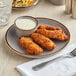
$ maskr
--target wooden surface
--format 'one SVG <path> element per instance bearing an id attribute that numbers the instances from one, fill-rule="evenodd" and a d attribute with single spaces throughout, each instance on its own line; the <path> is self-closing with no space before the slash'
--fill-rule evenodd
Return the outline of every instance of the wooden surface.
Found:
<path id="1" fill-rule="evenodd" d="M 6 28 L 0 29 L 0 76 L 22 76 L 16 71 L 15 67 L 20 64 L 24 63 L 31 60 L 32 59 L 25 58 L 11 52 L 11 51 L 6 45 L 4 39 L 5 33 L 9 26 L 11 26 L 14 22 L 14 21 L 17 17 L 25 15 L 25 16 L 28 15 L 36 17 L 45 17 L 54 19 L 59 21 L 65 25 L 66 25 L 66 26 L 69 30 L 71 34 L 71 39 L 68 45 L 72 43 L 76 42 L 76 36 L 75 38 L 76 34 L 76 20 L 73 19 L 69 16 L 71 15 L 67 15 L 63 12 L 65 11 L 65 7 L 63 6 L 55 6 L 48 2 L 46 1 L 48 0 L 44 1 L 46 0 L 41 0 L 39 4 L 38 5 L 34 7 L 29 9 L 17 10 L 12 10 L 12 14 L 11 14 L 8 26 L 4 27 Z"/>

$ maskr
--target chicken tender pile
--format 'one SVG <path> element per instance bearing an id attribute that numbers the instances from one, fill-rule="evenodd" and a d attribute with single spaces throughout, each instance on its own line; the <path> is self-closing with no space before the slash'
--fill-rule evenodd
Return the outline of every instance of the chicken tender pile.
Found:
<path id="1" fill-rule="evenodd" d="M 25 49 L 27 53 L 31 54 L 35 54 L 35 55 L 39 54 L 43 52 L 43 50 L 40 46 L 33 42 L 32 38 L 28 37 L 20 37 L 19 42 L 24 49 Z"/>
<path id="2" fill-rule="evenodd" d="M 20 45 L 24 48 L 27 53 L 37 55 L 37 54 L 41 54 L 44 50 L 44 48 L 51 51 L 52 50 L 56 48 L 56 44 L 50 39 L 55 39 L 63 41 L 64 40 L 68 40 L 69 38 L 60 27 L 53 26 L 41 25 L 40 25 L 36 31 L 36 32 L 31 34 L 30 37 L 20 37 L 19 40 Z"/>

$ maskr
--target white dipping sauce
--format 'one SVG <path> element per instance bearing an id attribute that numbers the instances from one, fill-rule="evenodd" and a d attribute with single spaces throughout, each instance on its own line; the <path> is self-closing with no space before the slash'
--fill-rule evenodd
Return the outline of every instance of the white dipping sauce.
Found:
<path id="1" fill-rule="evenodd" d="M 36 24 L 33 20 L 29 19 L 17 19 L 16 22 L 16 26 L 21 29 L 24 30 L 30 30 L 36 27 Z"/>

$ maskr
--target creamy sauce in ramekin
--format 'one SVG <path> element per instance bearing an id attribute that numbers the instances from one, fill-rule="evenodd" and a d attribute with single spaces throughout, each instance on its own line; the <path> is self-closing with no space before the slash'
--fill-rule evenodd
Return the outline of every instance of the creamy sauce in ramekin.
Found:
<path id="1" fill-rule="evenodd" d="M 26 30 L 30 30 L 36 27 L 36 24 L 33 20 L 29 19 L 17 19 L 16 21 L 16 25 L 19 29 Z"/>

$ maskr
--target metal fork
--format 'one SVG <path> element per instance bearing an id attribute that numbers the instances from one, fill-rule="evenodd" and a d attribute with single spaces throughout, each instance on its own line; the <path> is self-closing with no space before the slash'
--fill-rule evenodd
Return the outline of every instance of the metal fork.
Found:
<path id="1" fill-rule="evenodd" d="M 37 71 L 43 68 L 49 64 L 55 61 L 56 61 L 66 58 L 71 58 L 76 56 L 76 48 L 74 49 L 73 50 L 73 51 L 69 53 L 65 54 L 67 55 L 62 55 L 58 57 L 48 61 L 42 63 L 32 67 L 32 70 Z"/>

